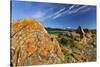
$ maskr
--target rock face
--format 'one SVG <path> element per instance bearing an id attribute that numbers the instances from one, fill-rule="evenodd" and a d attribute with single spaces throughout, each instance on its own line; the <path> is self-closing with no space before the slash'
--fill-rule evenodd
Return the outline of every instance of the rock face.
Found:
<path id="1" fill-rule="evenodd" d="M 91 38 L 92 33 L 88 30 L 90 29 L 85 28 L 87 29 L 84 29 L 80 26 L 79 26 L 76 31 L 80 36 L 80 44 L 87 44 L 87 43 Z"/>
<path id="2" fill-rule="evenodd" d="M 29 65 L 44 64 L 50 64 L 63 63 L 64 59 L 64 56 L 60 48 L 59 44 L 55 38 L 52 38 L 51 40 L 51 38 L 47 32 L 44 28 L 38 21 L 33 19 L 26 18 L 24 19 L 17 20 L 12 22 L 11 27 L 11 65 L 14 66 L 22 66 Z"/>
<path id="3" fill-rule="evenodd" d="M 77 29 L 77 33 L 81 34 L 80 35 L 80 38 L 83 38 L 85 36 L 85 32 L 84 31 L 81 27 L 80 25 Z"/>

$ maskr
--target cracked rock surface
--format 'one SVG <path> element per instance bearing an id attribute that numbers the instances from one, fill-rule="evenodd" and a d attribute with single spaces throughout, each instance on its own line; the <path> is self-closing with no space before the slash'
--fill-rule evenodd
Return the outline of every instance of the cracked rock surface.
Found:
<path id="1" fill-rule="evenodd" d="M 63 63 L 64 59 L 64 56 L 62 52 L 58 42 L 55 38 L 51 38 L 47 32 L 44 28 L 38 21 L 34 19 L 24 18 L 25 19 L 21 19 L 14 21 L 11 22 L 11 65 L 14 66 L 22 66 L 29 65 L 44 64 L 48 64 Z"/>

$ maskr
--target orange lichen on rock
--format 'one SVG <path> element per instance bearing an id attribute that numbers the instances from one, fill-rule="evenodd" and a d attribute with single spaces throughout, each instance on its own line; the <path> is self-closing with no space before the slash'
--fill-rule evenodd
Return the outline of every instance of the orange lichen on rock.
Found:
<path id="1" fill-rule="evenodd" d="M 37 20 L 28 18 L 24 18 L 26 19 L 22 19 L 11 22 L 11 62 L 12 66 L 22 66 L 27 65 L 42 64 L 48 64 L 63 63 L 64 59 L 64 56 L 59 46 L 59 44 L 55 38 L 54 37 L 54 41 L 51 40 L 49 35 L 45 29 Z"/>

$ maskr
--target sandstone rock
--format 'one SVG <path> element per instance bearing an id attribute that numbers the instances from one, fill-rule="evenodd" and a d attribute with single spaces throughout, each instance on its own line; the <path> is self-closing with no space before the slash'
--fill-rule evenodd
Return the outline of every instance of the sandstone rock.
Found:
<path id="1" fill-rule="evenodd" d="M 47 32 L 44 28 L 38 21 L 34 19 L 24 18 L 25 19 L 21 19 L 11 22 L 11 64 L 14 66 L 23 66 L 28 65 L 43 64 L 51 64 L 62 63 L 64 60 L 64 56 L 59 46 L 59 44 L 55 38 L 52 39 L 54 40 L 52 40 Z"/>
<path id="2" fill-rule="evenodd" d="M 85 32 L 84 31 L 81 27 L 80 25 L 77 29 L 77 33 L 81 34 L 80 35 L 80 38 L 83 38 L 85 36 Z"/>

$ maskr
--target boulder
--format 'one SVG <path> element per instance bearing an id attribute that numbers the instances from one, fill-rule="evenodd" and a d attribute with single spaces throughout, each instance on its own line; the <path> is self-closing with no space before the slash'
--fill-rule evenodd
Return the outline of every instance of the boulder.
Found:
<path id="1" fill-rule="evenodd" d="M 23 19 L 16 20 L 11 22 L 11 38 L 10 36 L 11 40 L 11 65 L 14 66 L 26 66 L 30 65 L 45 64 L 54 64 L 63 63 L 64 59 L 64 56 L 59 45 L 59 44 L 55 38 L 53 39 L 52 40 L 48 33 L 45 29 L 36 19 L 25 18 Z"/>

